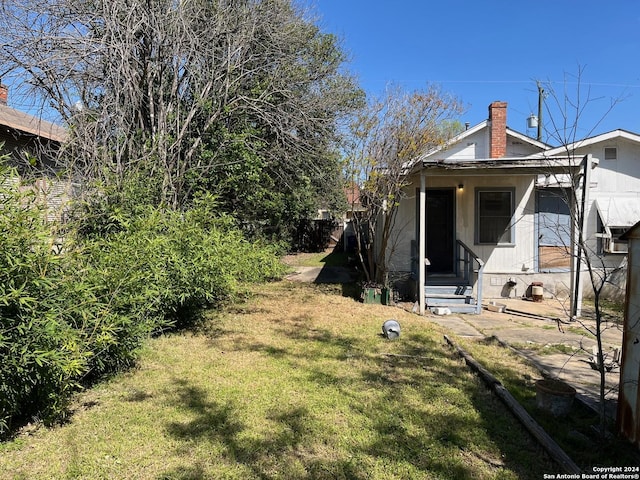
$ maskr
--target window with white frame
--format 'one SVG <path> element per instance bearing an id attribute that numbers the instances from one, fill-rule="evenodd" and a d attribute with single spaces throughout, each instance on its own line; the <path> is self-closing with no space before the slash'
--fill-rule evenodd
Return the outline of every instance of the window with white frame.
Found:
<path id="1" fill-rule="evenodd" d="M 514 212 L 515 200 L 515 188 L 476 188 L 476 217 L 475 240 L 475 244 L 512 244 L 514 241 L 513 224 L 512 220 Z"/>

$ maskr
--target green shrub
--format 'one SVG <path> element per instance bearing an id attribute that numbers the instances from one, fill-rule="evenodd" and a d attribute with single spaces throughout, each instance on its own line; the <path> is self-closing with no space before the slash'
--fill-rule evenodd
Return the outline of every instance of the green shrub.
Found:
<path id="1" fill-rule="evenodd" d="M 82 384 L 131 366 L 142 343 L 150 335 L 186 322 L 200 309 L 230 300 L 242 292 L 243 284 L 268 280 L 283 275 L 284 267 L 279 261 L 276 248 L 248 242 L 236 227 L 233 219 L 216 214 L 215 197 L 205 196 L 195 201 L 192 210 L 180 212 L 138 204 L 133 213 L 125 209 L 111 208 L 119 216 L 113 223 L 117 228 L 88 229 L 91 235 L 67 236 L 63 253 L 56 256 L 51 247 L 51 228 L 35 198 L 3 180 L 0 216 L 0 318 L 0 434 L 9 428 L 12 420 L 37 415 L 47 421 L 63 416 L 69 394 Z"/>
<path id="2" fill-rule="evenodd" d="M 82 257 L 86 283 L 92 285 L 101 305 L 107 305 L 113 319 L 105 324 L 103 317 L 93 319 L 96 324 L 89 331 L 99 331 L 102 344 L 94 348 L 95 355 L 91 359 L 91 371 L 95 374 L 128 366 L 140 342 L 149 335 L 174 326 L 176 322 L 185 323 L 200 309 L 230 300 L 240 292 L 243 283 L 263 281 L 283 275 L 284 268 L 272 248 L 247 242 L 230 218 L 214 216 L 212 209 L 216 201 L 209 197 L 195 204 L 193 209 L 185 213 L 149 207 L 145 213 L 127 221 L 128 228 L 103 238 L 95 238 L 85 242 Z"/>
<path id="3" fill-rule="evenodd" d="M 84 368 L 86 357 L 79 345 L 78 334 L 64 319 L 66 312 L 61 310 L 59 300 L 64 288 L 61 259 L 51 251 L 51 228 L 33 191 L 18 183 L 15 171 L 4 168 L 0 177 L 0 433 L 9 427 L 10 420 L 16 416 L 38 414 L 46 420 L 57 417 L 64 410 L 66 393 L 74 387 L 74 381 Z"/>

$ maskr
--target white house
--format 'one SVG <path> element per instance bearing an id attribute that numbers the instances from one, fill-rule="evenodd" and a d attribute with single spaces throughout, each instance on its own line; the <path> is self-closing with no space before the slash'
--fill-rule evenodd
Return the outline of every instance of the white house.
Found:
<path id="1" fill-rule="evenodd" d="M 462 132 L 444 147 L 426 153 L 413 161 L 409 175 L 409 183 L 399 207 L 389 265 L 398 289 L 412 288 L 423 309 L 446 303 L 463 302 L 454 308 L 460 311 L 479 311 L 482 299 L 524 295 L 534 287 L 542 287 L 545 295 L 581 302 L 569 292 L 582 292 L 576 268 L 583 253 L 577 247 L 579 233 L 586 235 L 589 254 L 612 266 L 622 266 L 624 246 L 616 237 L 640 218 L 639 198 L 640 186 L 640 136 L 620 130 L 588 139 L 567 148 L 554 148 L 507 127 L 507 103 L 494 101 L 489 107 L 489 119 Z M 583 204 L 586 215 L 583 222 L 575 215 Z"/>
<path id="2" fill-rule="evenodd" d="M 612 280 L 619 283 L 610 285 L 610 294 L 616 296 L 624 296 L 624 271 L 626 264 L 627 242 L 619 239 L 623 233 L 640 220 L 640 135 L 619 129 L 579 141 L 567 146 L 548 150 L 546 155 L 557 155 L 571 151 L 577 156 L 591 155 L 599 160 L 599 166 L 592 171 L 589 193 L 589 202 L 586 206 L 586 230 L 590 251 L 597 255 L 600 263 L 611 271 L 615 271 Z"/>

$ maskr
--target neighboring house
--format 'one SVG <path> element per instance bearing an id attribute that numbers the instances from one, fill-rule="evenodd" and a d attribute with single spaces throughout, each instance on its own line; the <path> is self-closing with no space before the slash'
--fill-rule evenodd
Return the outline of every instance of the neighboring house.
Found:
<path id="1" fill-rule="evenodd" d="M 612 273 L 612 282 L 607 290 L 608 296 L 619 299 L 624 297 L 625 286 L 627 242 L 619 238 L 626 230 L 640 220 L 640 135 L 619 129 L 579 141 L 564 147 L 555 148 L 544 152 L 550 156 L 561 154 L 571 150 L 578 157 L 590 154 L 599 160 L 598 167 L 591 172 L 589 195 L 585 208 L 586 216 L 585 227 L 588 249 L 598 257 L 600 263 Z"/>
<path id="2" fill-rule="evenodd" d="M 66 130 L 60 126 L 37 117 L 19 111 L 8 106 L 8 88 L 0 83 L 0 143 L 3 143 L 2 153 L 10 153 L 13 158 L 15 165 L 19 168 L 23 167 L 30 157 L 34 157 L 41 162 L 42 167 L 51 166 L 52 154 L 67 137 Z"/>
<path id="3" fill-rule="evenodd" d="M 412 163 L 409 173 L 409 185 L 399 207 L 397 225 L 403 226 L 394 233 L 395 242 L 389 264 L 398 290 L 412 289 L 422 309 L 455 302 L 464 302 L 459 306 L 446 305 L 458 311 L 479 311 L 482 299 L 520 296 L 531 293 L 532 287 L 542 287 L 545 295 L 581 302 L 570 292 L 583 292 L 574 272 L 578 254 L 570 209 L 585 202 L 587 214 L 583 230 L 593 246 L 593 255 L 604 254 L 611 265 L 622 266 L 624 246 L 617 239 L 621 229 L 640 219 L 639 197 L 640 187 L 640 136 L 620 130 L 591 138 L 566 148 L 555 148 L 506 127 L 507 103 L 494 101 L 489 107 L 489 119 L 462 132 L 444 147 L 426 153 Z"/>
<path id="4" fill-rule="evenodd" d="M 38 195 L 48 206 L 49 217 L 56 217 L 60 215 L 70 190 L 69 182 L 61 181 L 57 174 L 58 170 L 54 162 L 55 152 L 66 139 L 67 135 L 65 129 L 53 123 L 19 111 L 8 106 L 8 88 L 0 83 L 0 155 L 9 154 L 9 164 L 17 169 L 20 176 L 34 188 Z"/>

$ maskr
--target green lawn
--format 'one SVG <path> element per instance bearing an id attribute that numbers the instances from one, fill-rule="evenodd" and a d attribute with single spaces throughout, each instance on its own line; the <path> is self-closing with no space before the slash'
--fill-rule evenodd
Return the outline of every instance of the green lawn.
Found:
<path id="1" fill-rule="evenodd" d="M 342 295 L 339 288 L 281 282 L 259 288 L 249 302 L 210 316 L 199 331 L 171 334 L 150 340 L 136 369 L 79 395 L 68 423 L 57 427 L 25 429 L 13 440 L 0 444 L 0 478 L 167 479 L 541 479 L 544 473 L 557 473 L 541 449 L 444 343 L 442 330 L 424 319 L 395 308 L 362 304 Z M 399 340 L 387 341 L 380 334 L 383 321 L 395 317 L 403 328 Z"/>

